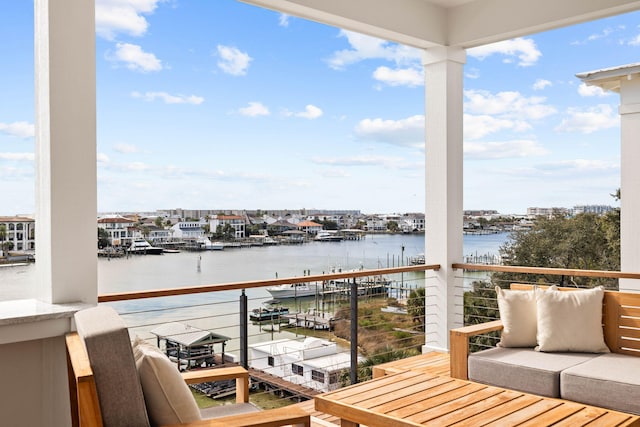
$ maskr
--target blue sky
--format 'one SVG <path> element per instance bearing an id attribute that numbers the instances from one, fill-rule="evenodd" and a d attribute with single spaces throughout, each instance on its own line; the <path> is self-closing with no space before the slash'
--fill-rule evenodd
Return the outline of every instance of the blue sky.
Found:
<path id="1" fill-rule="evenodd" d="M 151 211 L 164 208 L 211 209 L 359 209 L 365 213 L 424 211 L 424 91 L 420 51 L 230 0 L 203 1 L 173 0 L 96 0 L 98 211 Z M 632 13 L 469 50 L 465 70 L 465 209 L 495 209 L 502 213 L 524 213 L 529 206 L 570 207 L 579 204 L 616 204 L 610 195 L 619 187 L 620 155 L 619 96 L 584 87 L 574 74 L 638 61 L 640 50 L 640 13 Z M 34 212 L 33 13 L 31 1 L 5 2 L 0 19 L 0 182 L 0 216 Z"/>

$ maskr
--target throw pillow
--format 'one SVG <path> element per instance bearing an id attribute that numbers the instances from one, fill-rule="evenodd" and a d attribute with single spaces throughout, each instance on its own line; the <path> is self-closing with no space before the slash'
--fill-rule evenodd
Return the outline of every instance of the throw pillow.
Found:
<path id="1" fill-rule="evenodd" d="M 133 346 L 134 356 L 139 375 L 148 412 L 152 425 L 164 425 L 184 423 L 201 420 L 200 413 L 192 394 L 176 367 L 158 348 L 136 337 Z"/>
<path id="2" fill-rule="evenodd" d="M 602 307 L 604 292 L 602 286 L 593 289 L 570 291 L 563 291 L 551 290 L 537 294 L 537 338 L 538 344 L 537 351 L 550 352 L 571 352 L 608 353 L 609 350 L 604 341 L 602 322 Z"/>
<path id="3" fill-rule="evenodd" d="M 537 343 L 536 339 L 537 333 L 536 310 L 536 296 L 537 289 L 527 290 L 509 290 L 496 287 L 498 305 L 503 328 L 500 341 L 497 345 L 503 347 L 535 347 Z"/>

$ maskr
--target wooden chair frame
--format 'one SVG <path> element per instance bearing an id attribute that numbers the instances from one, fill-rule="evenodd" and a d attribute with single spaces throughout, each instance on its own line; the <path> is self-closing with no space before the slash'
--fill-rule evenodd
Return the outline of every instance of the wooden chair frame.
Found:
<path id="1" fill-rule="evenodd" d="M 72 425 L 72 427 L 103 427 L 102 418 L 95 381 L 88 356 L 81 338 L 76 332 L 65 335 Z M 294 406 L 205 420 L 178 425 L 182 427 L 210 427 L 235 426 L 278 427 L 287 425 L 298 424 L 310 427 L 310 415 L 301 408 Z M 245 403 L 249 401 L 248 373 L 243 367 L 218 368 L 186 372 L 182 374 L 188 384 L 201 382 L 236 379 L 236 402 Z"/>

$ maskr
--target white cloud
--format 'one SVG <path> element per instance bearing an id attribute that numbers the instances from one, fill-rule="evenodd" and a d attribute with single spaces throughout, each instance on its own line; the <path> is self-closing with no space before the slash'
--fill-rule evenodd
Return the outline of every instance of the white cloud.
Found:
<path id="1" fill-rule="evenodd" d="M 487 142 L 464 142 L 464 151 L 466 158 L 473 159 L 494 159 L 517 158 L 547 155 L 548 151 L 538 143 L 532 140 L 515 140 L 511 141 Z"/>
<path id="2" fill-rule="evenodd" d="M 343 69 L 347 66 L 360 61 L 370 59 L 383 59 L 395 62 L 397 64 L 406 64 L 421 60 L 421 53 L 418 49 L 389 42 L 384 40 L 361 34 L 345 30 L 340 30 L 339 36 L 347 38 L 350 48 L 343 50 L 337 51 L 327 60 L 330 67 L 337 70 Z"/>
<path id="3" fill-rule="evenodd" d="M 253 59 L 247 54 L 234 47 L 229 46 L 217 45 L 217 51 L 220 58 L 217 64 L 219 68 L 223 70 L 225 73 L 237 76 L 246 75 L 250 63 Z"/>
<path id="4" fill-rule="evenodd" d="M 522 120 L 537 120 L 556 113 L 556 109 L 549 105 L 545 104 L 546 98 L 542 97 L 526 97 L 515 91 L 508 91 L 491 94 L 490 92 L 481 90 L 468 90 L 463 93 L 467 99 L 464 105 L 465 111 L 472 114 L 479 114 L 500 115 L 504 117 L 516 118 Z"/>
<path id="5" fill-rule="evenodd" d="M 552 82 L 548 80 L 544 79 L 537 79 L 533 86 L 532 85 L 533 90 L 542 90 L 548 87 L 552 86 Z"/>
<path id="6" fill-rule="evenodd" d="M 374 71 L 373 75 L 374 79 L 387 84 L 390 86 L 403 86 L 414 87 L 424 85 L 424 75 L 421 70 L 414 68 L 400 68 L 394 69 L 384 66 L 380 66 Z"/>
<path id="7" fill-rule="evenodd" d="M 517 38 L 487 45 L 481 46 L 467 50 L 468 55 L 477 59 L 482 60 L 494 54 L 499 54 L 507 56 L 504 62 L 512 62 L 512 57 L 517 57 L 519 66 L 525 67 L 534 65 L 543 54 L 538 49 L 533 39 Z"/>
<path id="8" fill-rule="evenodd" d="M 494 117 L 489 115 L 478 115 L 464 114 L 464 138 L 474 140 L 482 138 L 487 135 L 505 130 L 511 130 L 517 132 L 521 132 L 529 130 L 532 128 L 530 124 L 525 121 Z"/>
<path id="9" fill-rule="evenodd" d="M 108 156 L 104 153 L 97 153 L 97 162 L 100 163 L 108 163 L 110 160 Z"/>
<path id="10" fill-rule="evenodd" d="M 578 88 L 578 92 L 580 96 L 587 97 L 603 97 L 610 96 L 611 93 L 603 90 L 600 86 L 587 85 L 586 83 L 581 83 Z"/>
<path id="11" fill-rule="evenodd" d="M 115 145 L 113 149 L 117 152 L 125 154 L 137 153 L 139 150 L 135 145 L 123 143 L 120 143 Z"/>
<path id="12" fill-rule="evenodd" d="M 597 106 L 584 109 L 576 108 L 569 108 L 567 112 L 569 117 L 562 120 L 561 124 L 555 128 L 556 131 L 563 132 L 577 132 L 585 134 L 589 134 L 597 131 L 619 126 L 620 122 L 618 113 L 617 115 L 611 106 L 606 104 L 601 104 Z"/>
<path id="13" fill-rule="evenodd" d="M 34 124 L 23 121 L 18 122 L 8 123 L 0 123 L 0 132 L 5 133 L 9 135 L 18 137 L 24 139 L 34 137 L 35 133 L 35 128 Z"/>
<path id="14" fill-rule="evenodd" d="M 132 36 L 141 36 L 145 34 L 149 25 L 146 19 L 143 15 L 152 13 L 156 8 L 158 4 L 161 0 L 96 0 L 95 5 L 96 33 L 102 37 L 109 40 L 113 40 L 118 33 L 123 33 Z"/>
<path id="15" fill-rule="evenodd" d="M 34 161 L 35 157 L 35 153 L 18 153 L 6 152 L 4 153 L 0 152 L 0 160 L 21 161 Z"/>
<path id="16" fill-rule="evenodd" d="M 355 128 L 355 132 L 360 138 L 389 143 L 394 145 L 417 148 L 424 148 L 424 134 L 425 120 L 424 115 L 416 115 L 400 120 L 384 120 L 380 118 L 361 120 Z"/>
<path id="17" fill-rule="evenodd" d="M 310 104 L 306 106 L 304 111 L 300 112 L 291 112 L 287 110 L 284 110 L 283 113 L 286 117 L 296 117 L 308 119 L 312 120 L 320 117 L 323 115 L 323 111 L 318 107 Z"/>
<path id="18" fill-rule="evenodd" d="M 403 160 L 399 158 L 393 158 L 386 156 L 372 156 L 362 155 L 358 156 L 339 158 L 313 158 L 312 162 L 322 165 L 337 166 L 389 166 Z"/>
<path id="19" fill-rule="evenodd" d="M 279 26 L 286 27 L 290 26 L 289 25 L 289 23 L 290 15 L 289 15 L 282 13 L 279 16 Z"/>
<path id="20" fill-rule="evenodd" d="M 560 171 L 567 175 L 573 175 L 577 173 L 589 174 L 596 173 L 604 173 L 617 171 L 621 168 L 619 162 L 600 160 L 578 159 L 572 159 L 546 163 L 536 166 L 536 169 L 549 172 Z"/>
<path id="21" fill-rule="evenodd" d="M 263 116 L 267 116 L 271 114 L 269 110 L 266 106 L 259 102 L 249 102 L 249 105 L 238 110 L 240 114 L 245 116 L 252 117 Z"/>
<path id="22" fill-rule="evenodd" d="M 188 104 L 199 105 L 204 102 L 204 98 L 199 96 L 193 95 L 185 96 L 187 95 L 172 95 L 165 92 L 147 92 L 143 94 L 138 92 L 132 92 L 131 96 L 135 98 L 140 98 L 150 102 L 154 101 L 157 99 L 163 100 L 165 104 Z"/>
<path id="23" fill-rule="evenodd" d="M 159 71 L 163 69 L 162 62 L 152 53 L 144 52 L 140 46 L 127 43 L 116 43 L 116 51 L 112 56 L 109 52 L 106 56 L 109 61 L 124 62 L 127 68 L 136 71 L 144 72 Z"/>

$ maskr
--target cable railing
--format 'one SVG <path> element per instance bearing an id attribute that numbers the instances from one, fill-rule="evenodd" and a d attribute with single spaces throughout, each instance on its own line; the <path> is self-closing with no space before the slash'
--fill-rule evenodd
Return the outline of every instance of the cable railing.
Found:
<path id="1" fill-rule="evenodd" d="M 610 290 L 619 290 L 618 279 L 640 279 L 640 273 L 613 271 L 519 266 L 493 265 L 469 263 L 455 263 L 451 265 L 456 271 L 456 278 L 459 284 L 456 288 L 456 294 L 463 294 L 462 304 L 456 308 L 462 316 L 464 326 L 488 322 L 499 319 L 499 314 L 495 287 L 508 288 L 511 283 L 520 283 L 534 285 L 555 285 L 567 287 L 586 288 L 601 285 Z M 470 351 L 477 351 L 495 346 L 500 338 L 499 332 L 492 332 L 474 337 L 470 343 Z"/>
<path id="2" fill-rule="evenodd" d="M 99 296 L 99 303 L 112 305 L 121 315 L 129 327 L 132 339 L 137 336 L 159 346 L 181 370 L 239 364 L 249 368 L 253 386 L 251 398 L 257 405 L 266 408 L 311 398 L 314 394 L 370 378 L 373 365 L 418 354 L 424 342 L 424 286 L 429 272 L 438 269 L 439 265 L 413 265 L 392 268 L 338 272 L 320 275 L 184 287 L 180 288 L 105 294 Z M 233 384 L 205 384 L 196 386 L 204 406 L 225 401 L 225 396 L 230 394 Z"/>

